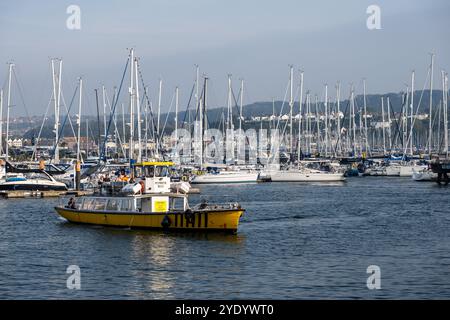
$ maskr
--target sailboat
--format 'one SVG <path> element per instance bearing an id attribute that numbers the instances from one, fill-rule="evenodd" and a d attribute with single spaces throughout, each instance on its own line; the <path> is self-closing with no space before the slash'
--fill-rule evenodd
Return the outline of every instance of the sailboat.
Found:
<path id="1" fill-rule="evenodd" d="M 194 176 L 190 183 L 195 184 L 211 184 L 234 183 L 256 183 L 258 179 L 258 172 L 251 170 L 242 170 L 230 169 L 232 170 L 222 169 L 222 170 L 217 167 L 208 167 L 206 173 Z"/>

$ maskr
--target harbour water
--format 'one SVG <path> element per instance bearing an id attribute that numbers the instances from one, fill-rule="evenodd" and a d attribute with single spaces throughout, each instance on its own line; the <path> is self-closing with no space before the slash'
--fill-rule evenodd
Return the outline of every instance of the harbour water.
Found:
<path id="1" fill-rule="evenodd" d="M 313 184 L 277 183 L 201 186 L 201 194 L 190 196 L 190 202 L 195 203 L 203 199 L 213 202 L 238 201 L 247 210 L 241 222 L 238 235 L 206 234 L 166 234 L 158 232 L 84 226 L 71 224 L 58 217 L 53 208 L 57 203 L 56 199 L 16 199 L 0 200 L 0 298 L 34 299 L 246 299 L 367 298 L 371 299 L 402 298 L 450 298 L 450 187 L 440 187 L 435 183 L 418 183 L 406 178 L 350 178 L 347 182 L 338 184 Z M 68 265 L 78 265 L 81 272 L 81 290 L 71 290 L 66 287 Z M 381 290 L 368 290 L 366 282 L 369 276 L 366 272 L 369 265 L 378 265 L 381 271 Z"/>

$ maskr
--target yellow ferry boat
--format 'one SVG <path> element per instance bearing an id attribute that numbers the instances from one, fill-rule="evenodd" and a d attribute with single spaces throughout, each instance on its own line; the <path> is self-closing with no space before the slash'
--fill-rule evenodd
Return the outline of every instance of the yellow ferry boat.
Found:
<path id="1" fill-rule="evenodd" d="M 137 166 L 141 171 L 144 167 L 145 176 L 141 176 L 136 182 L 124 188 L 128 193 L 118 196 L 106 197 L 90 196 L 70 199 L 69 203 L 56 206 L 55 209 L 59 215 L 71 222 L 85 224 L 120 227 L 154 229 L 163 229 L 169 231 L 219 231 L 233 233 L 237 232 L 239 221 L 245 210 L 237 203 L 221 204 L 211 204 L 204 202 L 190 208 L 188 202 L 188 195 L 180 193 L 170 193 L 170 177 L 164 176 L 169 163 L 154 163 L 148 162 Z"/>

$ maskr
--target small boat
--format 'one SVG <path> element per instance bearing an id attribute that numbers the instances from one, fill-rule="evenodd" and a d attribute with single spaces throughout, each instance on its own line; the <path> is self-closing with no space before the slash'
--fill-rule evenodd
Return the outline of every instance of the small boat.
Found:
<path id="1" fill-rule="evenodd" d="M 58 214 L 69 221 L 75 223 L 132 228 L 143 229 L 161 229 L 167 231 L 217 231 L 236 234 L 240 218 L 245 211 L 238 203 L 222 204 L 210 204 L 203 202 L 191 208 L 188 203 L 186 194 L 168 194 L 154 194 L 132 195 L 115 197 L 81 197 L 77 202 L 54 207 Z"/>
<path id="2" fill-rule="evenodd" d="M 167 231 L 198 231 L 202 232 L 217 231 L 229 233 L 237 233 L 239 221 L 245 211 L 238 203 L 218 204 L 210 204 L 204 201 L 192 207 L 188 203 L 188 195 L 184 193 L 176 193 L 170 192 L 170 178 L 167 174 L 170 162 L 146 162 L 135 165 L 133 181 L 123 188 L 121 195 L 109 197 L 86 196 L 75 201 L 72 197 L 68 203 L 60 205 L 54 208 L 60 216 L 74 223 L 143 229 L 159 229 Z"/>
<path id="3" fill-rule="evenodd" d="M 433 172 L 432 170 L 428 168 L 423 168 L 425 169 L 417 170 L 417 171 L 413 169 L 412 178 L 415 181 L 437 181 L 438 174 Z"/>

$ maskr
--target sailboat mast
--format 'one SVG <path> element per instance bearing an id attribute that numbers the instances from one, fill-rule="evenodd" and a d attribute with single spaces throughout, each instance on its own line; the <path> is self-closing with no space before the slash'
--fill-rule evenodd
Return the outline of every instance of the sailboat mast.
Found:
<path id="1" fill-rule="evenodd" d="M 133 159 L 134 153 L 134 50 L 133 47 L 130 51 L 130 87 L 129 91 L 130 97 L 130 133 L 129 154 L 129 160 Z"/>
<path id="2" fill-rule="evenodd" d="M 8 87 L 7 107 L 7 114 L 6 133 L 6 138 L 5 136 L 6 143 L 5 150 L 6 156 L 6 160 L 8 160 L 9 156 L 9 146 L 8 142 L 9 138 L 9 123 L 11 103 L 11 88 L 12 72 L 14 65 L 13 63 L 9 63 L 9 68 Z"/>
<path id="3" fill-rule="evenodd" d="M 413 155 L 413 127 L 414 121 L 413 123 L 414 113 L 414 96 L 415 76 L 415 72 L 413 69 L 411 77 L 411 89 L 410 108 L 410 135 L 409 139 L 410 139 L 409 143 L 410 147 L 410 154 Z"/>
<path id="4" fill-rule="evenodd" d="M 340 82 L 337 82 L 336 89 L 336 94 L 337 112 L 337 126 L 338 148 L 338 153 L 340 156 L 341 152 L 341 138 L 340 140 L 341 134 L 341 128 L 340 109 Z"/>
<path id="5" fill-rule="evenodd" d="M 386 142 L 385 125 L 385 120 L 384 103 L 384 97 L 381 97 L 381 101 L 382 117 L 382 127 L 383 145 L 383 150 L 385 156 L 386 154 Z"/>
<path id="6" fill-rule="evenodd" d="M 239 133 L 241 136 L 242 125 L 243 107 L 243 103 L 244 85 L 244 81 L 245 80 L 241 79 L 241 86 L 240 103 L 240 108 L 239 113 L 240 111 L 239 120 Z"/>
<path id="7" fill-rule="evenodd" d="M 325 123 L 325 156 L 327 159 L 328 155 L 328 86 L 329 85 L 325 84 L 325 96 L 324 107 L 325 115 L 324 119 Z"/>
<path id="8" fill-rule="evenodd" d="M 434 53 L 432 53 L 431 56 L 431 62 L 430 69 L 431 67 L 430 74 L 430 89 L 429 96 L 430 94 L 429 101 L 429 127 L 428 144 L 428 148 L 429 154 L 431 157 L 432 151 L 432 104 L 433 100 L 432 96 L 433 92 L 433 81 L 434 73 L 433 75 L 434 69 Z"/>
<path id="9" fill-rule="evenodd" d="M 301 157 L 301 135 L 302 117 L 302 113 L 303 93 L 303 88 L 304 72 L 302 71 L 300 71 L 300 89 L 299 108 L 299 116 L 298 135 L 298 144 L 297 157 L 298 163 L 300 163 Z"/>
<path id="10" fill-rule="evenodd" d="M 79 79 L 79 101 L 77 122 L 78 126 L 77 141 L 77 161 L 80 161 L 81 158 L 80 153 L 81 133 L 81 118 L 82 98 L 82 87 L 83 81 L 81 77 Z"/>
<path id="11" fill-rule="evenodd" d="M 293 67 L 294 66 L 290 65 L 290 98 L 289 102 L 290 112 L 289 116 L 290 130 L 290 134 L 289 141 L 290 145 L 289 149 L 289 153 L 292 154 L 293 148 L 293 107 L 294 103 L 293 90 Z"/>
<path id="12" fill-rule="evenodd" d="M 389 150 L 391 154 L 392 152 L 392 139 L 391 122 L 391 111 L 390 98 L 388 95 L 387 99 L 387 103 L 388 121 L 388 132 L 389 146 Z"/>
<path id="13" fill-rule="evenodd" d="M 366 91 L 366 79 L 363 79 L 363 90 L 364 108 L 364 123 L 365 141 L 365 150 L 368 154 L 369 153 L 368 136 L 367 116 L 367 110 Z"/>
<path id="14" fill-rule="evenodd" d="M 178 119 L 179 101 L 179 90 L 178 85 L 175 89 L 175 120 L 174 118 L 175 124 L 175 129 L 174 127 L 175 135 L 175 147 L 177 146 L 178 140 Z"/>
<path id="15" fill-rule="evenodd" d="M 135 99 L 136 105 L 137 119 L 138 141 L 138 156 L 137 161 L 139 164 L 142 160 L 142 135 L 141 137 L 142 132 L 141 127 L 142 126 L 141 121 L 141 116 L 140 99 L 139 92 L 138 71 L 138 61 L 136 57 L 134 62 L 135 66 Z"/>
<path id="16" fill-rule="evenodd" d="M 448 94 L 447 89 L 448 77 L 444 70 L 443 72 L 442 70 L 442 86 L 443 100 L 442 98 L 443 104 L 443 108 L 444 128 L 444 152 L 446 156 L 447 159 L 448 157 Z"/>
<path id="17" fill-rule="evenodd" d="M 106 140 L 107 138 L 107 133 L 106 116 L 106 94 L 105 87 L 106 86 L 102 85 L 102 93 L 103 111 L 103 118 L 104 132 L 104 136 Z"/>
<path id="18" fill-rule="evenodd" d="M 353 86 L 352 84 L 351 95 L 351 102 L 352 120 L 352 132 L 353 144 L 352 142 L 353 148 L 353 154 L 355 157 L 356 153 L 356 129 L 355 114 L 355 110 L 354 95 L 354 91 Z"/>

